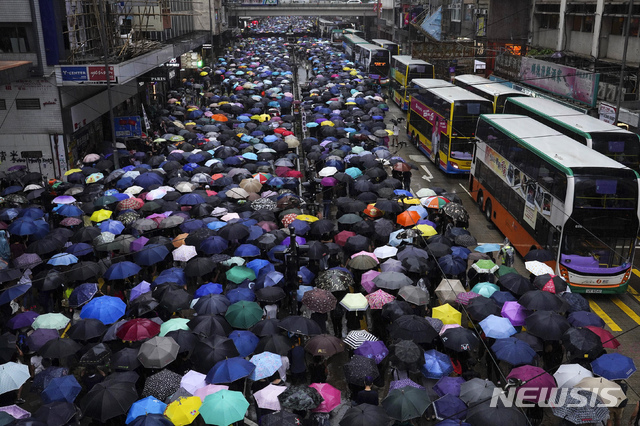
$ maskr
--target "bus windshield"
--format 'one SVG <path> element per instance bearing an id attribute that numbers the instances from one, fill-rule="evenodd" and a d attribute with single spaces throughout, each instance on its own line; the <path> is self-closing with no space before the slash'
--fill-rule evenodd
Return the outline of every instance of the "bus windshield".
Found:
<path id="1" fill-rule="evenodd" d="M 592 149 L 608 156 L 626 166 L 637 171 L 640 165 L 640 145 L 638 142 L 638 136 L 634 134 L 610 132 L 590 132 L 592 140 Z"/>
<path id="2" fill-rule="evenodd" d="M 491 114 L 493 110 L 491 102 L 467 101 L 458 101 L 455 102 L 452 126 L 452 136 L 474 137 L 475 133 L 477 121 L 481 114 Z"/>
<path id="3" fill-rule="evenodd" d="M 590 171 L 586 168 L 586 173 L 580 173 L 575 176 L 575 194 L 574 209 L 600 209 L 623 210 L 635 210 L 637 207 L 636 203 L 638 186 L 634 174 L 631 170 L 619 169 L 616 176 L 612 176 Z"/>

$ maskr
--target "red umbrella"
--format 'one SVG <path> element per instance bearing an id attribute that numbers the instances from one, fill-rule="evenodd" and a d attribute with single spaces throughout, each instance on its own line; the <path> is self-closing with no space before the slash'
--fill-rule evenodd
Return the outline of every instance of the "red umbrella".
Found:
<path id="1" fill-rule="evenodd" d="M 299 171 L 295 170 L 291 170 L 286 173 L 286 177 L 289 177 L 302 178 L 303 174 Z"/>
<path id="2" fill-rule="evenodd" d="M 142 199 L 136 198 L 129 198 L 119 202 L 117 205 L 117 209 L 120 210 L 134 209 L 132 210 L 140 209 L 143 205 L 144 207 L 144 202 Z"/>
<path id="3" fill-rule="evenodd" d="M 621 345 L 619 341 L 607 330 L 599 327 L 593 326 L 586 326 L 586 328 L 590 330 L 599 336 L 601 340 L 603 348 L 607 348 L 616 349 Z"/>
<path id="4" fill-rule="evenodd" d="M 280 177 L 284 177 L 288 175 L 286 174 L 291 171 L 291 168 L 282 166 L 280 166 L 275 169 L 275 174 Z"/>
<path id="5" fill-rule="evenodd" d="M 347 239 L 353 236 L 357 236 L 354 232 L 348 231 L 341 231 L 341 232 L 335 235 L 334 240 L 336 244 L 343 247 L 346 243 Z"/>
<path id="6" fill-rule="evenodd" d="M 116 333 L 117 337 L 125 341 L 139 341 L 148 339 L 157 335 L 160 333 L 160 325 L 152 320 L 144 318 L 136 318 L 126 322 L 119 327 Z"/>

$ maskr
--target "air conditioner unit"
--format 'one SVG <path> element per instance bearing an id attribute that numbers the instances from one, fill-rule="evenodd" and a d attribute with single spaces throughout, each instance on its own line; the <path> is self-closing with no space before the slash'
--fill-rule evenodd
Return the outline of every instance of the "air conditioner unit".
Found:
<path id="1" fill-rule="evenodd" d="M 476 12 L 477 15 L 488 15 L 488 9 L 477 9 Z"/>

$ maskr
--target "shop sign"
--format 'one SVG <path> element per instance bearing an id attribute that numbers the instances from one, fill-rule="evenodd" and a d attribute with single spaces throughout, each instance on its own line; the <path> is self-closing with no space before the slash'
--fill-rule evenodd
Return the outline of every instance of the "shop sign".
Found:
<path id="1" fill-rule="evenodd" d="M 102 84 L 107 82 L 105 67 L 100 65 L 94 66 L 86 65 L 88 66 L 59 66 L 59 81 L 72 83 L 95 84 Z M 109 73 L 110 81 L 114 83 L 117 82 L 115 70 L 113 66 L 109 66 Z"/>
<path id="2" fill-rule="evenodd" d="M 141 116 L 124 116 L 122 117 L 114 117 L 114 122 L 115 134 L 117 138 L 126 137 L 141 137 L 142 133 L 141 122 Z"/>

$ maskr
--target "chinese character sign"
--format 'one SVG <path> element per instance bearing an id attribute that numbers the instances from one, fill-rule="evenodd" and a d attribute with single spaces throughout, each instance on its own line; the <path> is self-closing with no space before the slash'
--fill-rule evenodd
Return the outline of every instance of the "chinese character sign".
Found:
<path id="1" fill-rule="evenodd" d="M 125 117 L 114 117 L 114 124 L 116 137 L 132 137 L 136 136 L 140 137 L 142 133 L 141 124 L 141 116 L 127 116 Z"/>
<path id="2" fill-rule="evenodd" d="M 591 106 L 595 106 L 596 102 L 599 74 L 581 70 L 574 68 L 522 56 L 520 70 L 520 77 L 527 85 L 542 89 L 554 94 L 581 102 Z"/>

